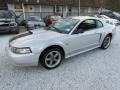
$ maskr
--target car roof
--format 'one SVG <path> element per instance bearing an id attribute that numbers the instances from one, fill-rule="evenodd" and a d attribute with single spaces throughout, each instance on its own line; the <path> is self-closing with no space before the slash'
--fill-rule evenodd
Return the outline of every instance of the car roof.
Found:
<path id="1" fill-rule="evenodd" d="M 76 16 L 71 18 L 81 20 L 90 19 L 95 19 L 100 20 L 98 18 L 90 16 Z"/>
<path id="2" fill-rule="evenodd" d="M 38 16 L 28 16 L 31 17 L 40 17 Z"/>

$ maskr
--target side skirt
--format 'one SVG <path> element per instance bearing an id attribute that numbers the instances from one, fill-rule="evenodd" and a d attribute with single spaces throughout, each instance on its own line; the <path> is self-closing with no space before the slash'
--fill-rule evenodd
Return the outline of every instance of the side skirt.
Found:
<path id="1" fill-rule="evenodd" d="M 100 47 L 100 45 L 98 45 L 96 46 L 85 50 L 81 50 L 81 52 L 79 52 L 69 55 L 65 57 L 66 59 L 80 54 L 83 53 L 88 52 L 86 51 L 91 51 L 92 50 Z"/>

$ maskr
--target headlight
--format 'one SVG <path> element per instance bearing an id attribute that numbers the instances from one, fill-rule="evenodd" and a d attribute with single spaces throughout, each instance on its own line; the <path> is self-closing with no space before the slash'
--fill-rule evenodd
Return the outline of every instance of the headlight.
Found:
<path id="1" fill-rule="evenodd" d="M 28 47 L 21 48 L 11 47 L 11 51 L 14 53 L 19 54 L 25 54 L 32 53 L 31 49 Z"/>
<path id="2" fill-rule="evenodd" d="M 28 26 L 32 26 L 33 28 L 34 24 L 35 23 L 30 22 L 28 22 Z"/>
<path id="3" fill-rule="evenodd" d="M 10 23 L 10 26 L 17 26 L 17 23 Z"/>
<path id="4" fill-rule="evenodd" d="M 28 26 L 35 26 L 33 24 L 29 23 L 28 22 Z"/>

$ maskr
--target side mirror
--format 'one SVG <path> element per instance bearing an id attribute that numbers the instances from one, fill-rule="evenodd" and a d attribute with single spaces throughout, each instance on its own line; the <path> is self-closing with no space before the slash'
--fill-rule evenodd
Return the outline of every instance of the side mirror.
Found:
<path id="1" fill-rule="evenodd" d="M 82 29 L 80 29 L 80 33 L 84 33 L 84 30 Z"/>

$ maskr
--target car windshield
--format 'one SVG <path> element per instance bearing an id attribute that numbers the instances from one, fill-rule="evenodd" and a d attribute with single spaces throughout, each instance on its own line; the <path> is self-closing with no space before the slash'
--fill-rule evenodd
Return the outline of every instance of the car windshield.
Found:
<path id="1" fill-rule="evenodd" d="M 62 33 L 66 33 L 67 34 L 71 32 L 71 31 L 79 21 L 80 20 L 76 19 L 68 18 L 69 19 L 60 20 L 60 21 L 56 23 L 51 25 L 50 27 L 54 28 L 55 30 Z"/>
<path id="2" fill-rule="evenodd" d="M 120 14 L 116 12 L 113 12 L 115 16 L 116 15 L 118 17 L 120 17 Z"/>
<path id="3" fill-rule="evenodd" d="M 35 16 L 30 16 L 29 18 L 28 16 L 28 21 L 37 21 L 38 22 L 43 20 L 39 17 Z"/>
<path id="4" fill-rule="evenodd" d="M 8 19 L 12 18 L 12 14 L 8 11 L 0 11 L 0 16 L 1 20 L 3 18 L 8 18 Z"/>

